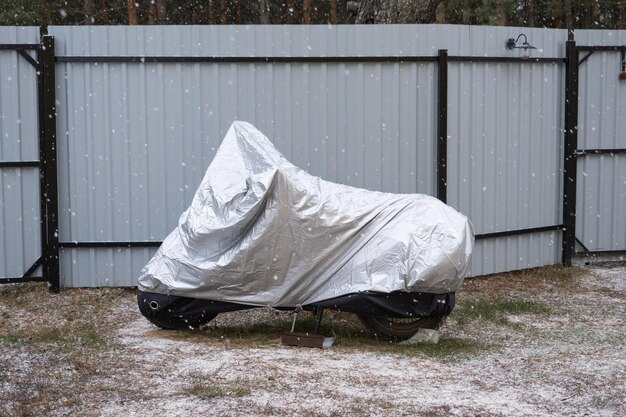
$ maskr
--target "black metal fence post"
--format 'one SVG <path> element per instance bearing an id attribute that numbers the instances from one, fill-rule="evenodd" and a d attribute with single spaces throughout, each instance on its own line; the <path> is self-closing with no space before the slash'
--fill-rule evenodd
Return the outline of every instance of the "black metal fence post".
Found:
<path id="1" fill-rule="evenodd" d="M 39 98 L 39 131 L 40 135 L 39 142 L 40 168 L 42 240 L 43 276 L 49 284 L 50 291 L 58 293 L 60 286 L 59 250 L 57 162 L 56 127 L 55 66 L 55 59 L 54 36 L 42 36 L 41 45 L 38 54 L 40 66 L 38 76 Z"/>
<path id="2" fill-rule="evenodd" d="M 577 155 L 578 103 L 579 55 L 575 41 L 570 37 L 566 44 L 566 65 L 565 88 L 564 153 L 563 178 L 563 230 L 562 263 L 569 266 L 575 251 L 576 237 L 575 233 L 576 219 L 576 192 L 577 170 Z"/>
<path id="3" fill-rule="evenodd" d="M 446 204 L 447 200 L 447 116 L 448 94 L 448 52 L 445 48 L 438 51 L 438 77 L 437 100 L 438 115 L 437 122 L 437 198 Z"/>

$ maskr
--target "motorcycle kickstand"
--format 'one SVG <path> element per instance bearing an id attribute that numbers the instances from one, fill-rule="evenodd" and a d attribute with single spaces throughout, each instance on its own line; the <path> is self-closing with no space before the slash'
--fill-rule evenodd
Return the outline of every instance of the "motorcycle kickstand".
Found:
<path id="1" fill-rule="evenodd" d="M 294 318 L 292 324 L 291 332 L 282 333 L 281 342 L 284 345 L 291 346 L 310 347 L 323 349 L 325 348 L 329 348 L 333 345 L 334 338 L 330 337 L 324 337 L 323 335 L 319 335 L 319 330 L 323 314 L 323 308 L 319 307 L 316 310 L 316 321 L 315 332 L 314 334 L 304 333 L 294 333 L 296 320 L 298 313 L 298 307 L 294 312 Z"/>

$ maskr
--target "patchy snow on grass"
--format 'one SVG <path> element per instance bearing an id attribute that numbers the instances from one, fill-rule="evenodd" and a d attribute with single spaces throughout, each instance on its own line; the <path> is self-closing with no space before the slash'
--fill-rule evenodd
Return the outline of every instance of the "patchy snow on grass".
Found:
<path id="1" fill-rule="evenodd" d="M 193 415 L 238 416 L 541 416 L 625 416 L 626 387 L 626 266 L 594 266 L 572 274 L 570 270 L 535 270 L 525 275 L 501 275 L 471 280 L 459 294 L 459 306 L 441 330 L 441 343 L 427 347 L 377 343 L 357 331 L 341 338 L 331 349 L 321 350 L 281 346 L 278 333 L 261 337 L 241 331 L 252 324 L 273 323 L 271 329 L 290 328 L 289 316 L 266 308 L 220 315 L 207 331 L 185 332 L 167 331 L 156 328 L 138 313 L 132 293 L 111 297 L 105 322 L 94 330 L 105 336 L 108 344 L 82 345 L 61 334 L 52 338 L 44 333 L 28 342 L 13 336 L 10 327 L 0 324 L 0 415 L 98 416 Z M 345 327 L 359 328 L 352 316 L 329 314 L 330 329 L 340 335 Z M 49 323 L 63 323 L 73 314 L 63 309 L 71 307 L 72 289 L 63 294 L 63 307 L 50 316 Z M 15 320 L 45 319 L 41 310 L 32 311 L 6 308 Z M 531 305 L 536 311 L 522 312 L 490 311 L 503 306 Z M 68 320 L 67 332 L 83 335 L 86 324 Z M 101 294 L 81 293 L 96 311 L 104 311 L 97 304 Z M 470 313 L 462 306 L 477 304 L 490 318 Z M 30 297 L 36 305 L 50 302 L 45 294 Z"/>

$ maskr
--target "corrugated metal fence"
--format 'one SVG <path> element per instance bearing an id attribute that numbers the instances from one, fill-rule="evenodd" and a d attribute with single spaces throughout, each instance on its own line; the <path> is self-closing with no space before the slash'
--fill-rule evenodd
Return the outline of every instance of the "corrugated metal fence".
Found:
<path id="1" fill-rule="evenodd" d="M 0 277 L 20 276 L 41 257 L 40 202 L 39 160 L 39 147 L 37 69 L 15 52 L 0 50 Z M 0 43 L 22 44 L 34 44 L 39 42 L 39 28 L 0 27 Z M 32 272 L 41 274 L 41 267 Z"/>
<path id="2" fill-rule="evenodd" d="M 593 151 L 578 159 L 577 208 L 577 237 L 586 248 L 592 251 L 601 251 L 624 250 L 626 246 L 626 153 L 596 152 L 608 149 L 626 149 L 626 82 L 620 80 L 614 75 L 625 55 L 612 51 L 596 51 L 580 66 L 579 137 L 579 149 Z M 585 45 L 626 45 L 626 31 L 611 31 L 591 30 L 577 33 L 577 43 Z"/>
<path id="3" fill-rule="evenodd" d="M 93 242 L 154 242 L 163 239 L 188 205 L 229 124 L 236 119 L 252 122 L 295 164 L 328 180 L 381 191 L 437 195 L 438 79 L 437 50 L 448 50 L 447 139 L 447 201 L 471 218 L 477 233 L 494 237 L 478 240 L 470 274 L 479 275 L 561 262 L 562 232 L 555 227 L 563 224 L 563 190 L 564 62 L 566 30 L 436 25 L 389 25 L 383 26 L 248 26 L 49 27 L 49 34 L 55 37 L 56 59 L 61 284 L 68 286 L 134 285 L 136 275 L 154 251 L 154 247 L 99 247 Z M 626 164 L 621 156 L 601 155 L 587 156 L 579 166 L 577 227 L 581 241 L 589 250 L 626 250 Z M 579 143 L 588 148 L 626 148 L 626 119 L 622 115 L 626 101 L 626 83 L 618 83 L 620 53 L 597 52 L 581 67 Z M 26 207 L 37 202 L 37 187 L 21 187 L 29 196 L 15 199 L 8 184 L 16 179 L 2 170 L 1 274 L 16 274 L 27 268 L 29 247 L 37 247 L 37 234 L 28 229 L 38 223 L 37 208 L 31 214 Z M 20 80 L 29 72 L 14 54 L 9 59 L 0 54 L 0 78 L 3 145 L 0 160 L 21 156 L 5 145 L 5 137 L 14 137 L 14 121 L 25 117 L 15 113 L 15 102 L 37 107 L 31 93 L 35 85 L 7 84 L 7 73 Z M 542 62 L 491 60 L 487 57 L 518 57 L 518 52 L 505 49 L 505 40 L 523 32 L 538 49 L 535 54 Z M 577 31 L 578 44 L 626 45 L 626 31 Z M 12 43 L 11 32 L 37 42 L 36 31 L 1 28 L 0 43 Z M 542 232 L 500 236 L 499 232 L 543 227 Z M 21 250 L 9 246 L 22 229 Z M 16 90 L 5 96 L 5 88 Z"/>

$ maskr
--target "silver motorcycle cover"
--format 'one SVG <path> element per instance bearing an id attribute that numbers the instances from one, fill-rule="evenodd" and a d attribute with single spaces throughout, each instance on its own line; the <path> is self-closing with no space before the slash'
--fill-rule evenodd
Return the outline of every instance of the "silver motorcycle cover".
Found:
<path id="1" fill-rule="evenodd" d="M 180 217 L 177 228 L 169 234 L 154 256 L 140 273 L 138 288 L 142 291 L 259 306 L 293 307 L 364 291 L 388 293 L 396 291 L 438 293 L 454 292 L 460 287 L 468 267 L 474 240 L 471 224 L 465 216 L 433 197 L 417 194 L 395 194 L 371 191 L 329 182 L 313 176 L 293 165 L 251 124 L 237 121 L 232 124 L 207 171 L 189 207 Z"/>

